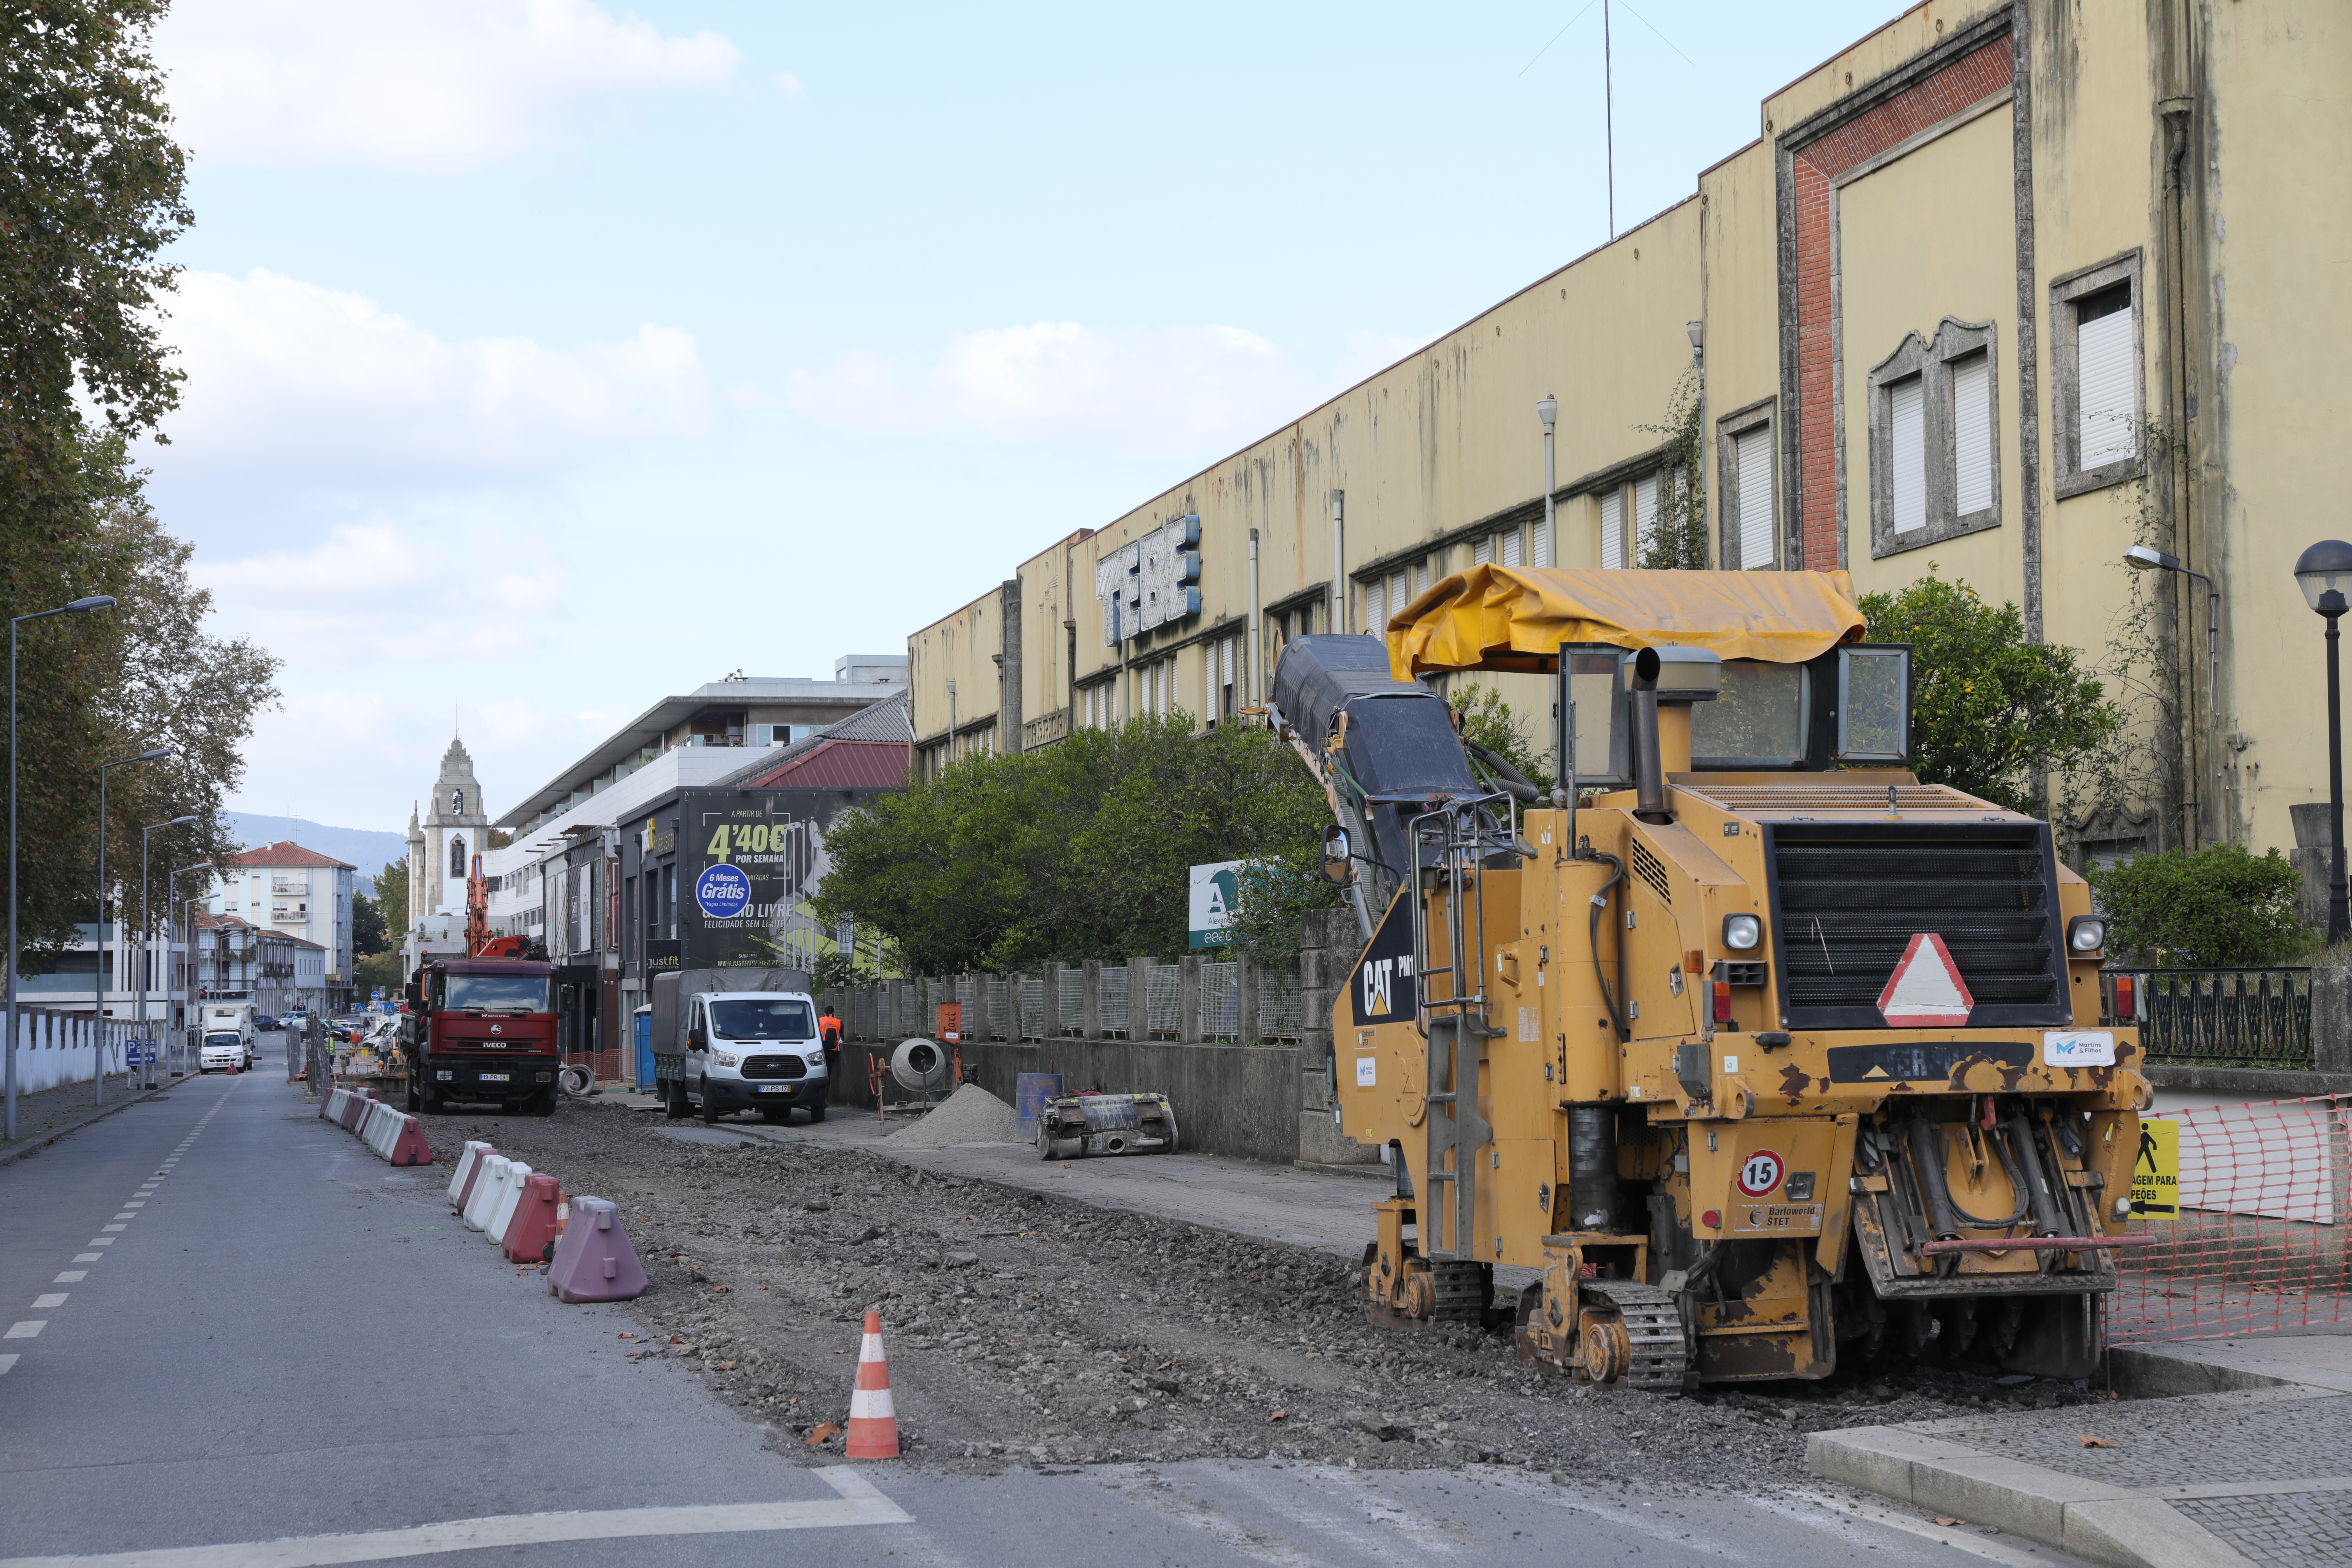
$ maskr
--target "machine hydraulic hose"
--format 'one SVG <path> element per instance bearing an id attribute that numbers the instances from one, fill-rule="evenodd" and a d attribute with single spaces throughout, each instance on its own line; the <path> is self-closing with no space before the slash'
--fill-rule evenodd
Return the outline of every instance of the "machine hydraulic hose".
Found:
<path id="1" fill-rule="evenodd" d="M 1589 942 L 1595 975 L 1606 1007 L 1622 1042 L 1631 1038 L 1626 1019 L 1607 980 L 1601 963 L 1598 945 L 1598 929 L 1601 914 L 1608 907 L 1611 889 L 1623 878 L 1623 863 L 1614 856 L 1604 852 L 1594 851 L 1590 858 L 1608 863 L 1612 869 L 1610 879 L 1592 895 L 1589 925 Z M 1623 943 L 1622 934 L 1618 942 L 1620 978 L 1619 993 L 1622 991 Z"/>

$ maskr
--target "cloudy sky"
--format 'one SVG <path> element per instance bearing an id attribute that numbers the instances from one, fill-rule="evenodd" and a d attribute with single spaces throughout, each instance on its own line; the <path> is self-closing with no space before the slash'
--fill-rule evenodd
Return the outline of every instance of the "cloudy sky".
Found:
<path id="1" fill-rule="evenodd" d="M 166 522 L 194 542 L 224 630 L 249 634 L 285 658 L 283 710 L 263 720 L 238 806 L 362 828 L 401 827 L 458 723 L 496 812 L 656 699 L 727 674 L 829 676 L 837 654 L 890 650 L 1064 531 L 1102 522 L 1606 238 L 1601 5 L 1569 0 L 1429 5 L 830 6 L 669 0 L 624 10 L 581 0 L 180 0 L 160 35 L 197 210 L 169 331 L 189 379 L 152 486 Z M 1701 168 L 1757 133 L 1758 99 L 1895 15 L 1895 3 L 1611 0 L 1620 228 L 1685 195 Z"/>

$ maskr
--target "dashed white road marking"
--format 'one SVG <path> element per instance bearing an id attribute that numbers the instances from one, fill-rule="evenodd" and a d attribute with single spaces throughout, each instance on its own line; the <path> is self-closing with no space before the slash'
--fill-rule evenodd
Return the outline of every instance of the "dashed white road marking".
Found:
<path id="1" fill-rule="evenodd" d="M 99 1261 L 105 1255 L 98 1253 L 82 1253 L 75 1256 L 72 1261 L 79 1263 L 86 1263 Z"/>
<path id="2" fill-rule="evenodd" d="M 838 1495 L 830 1500 L 551 1513 L 469 1519 L 401 1530 L 222 1545 L 147 1550 L 109 1554 L 0 1559 L 0 1568 L 306 1568 L 557 1542 L 593 1541 L 882 1525 L 911 1524 L 913 1519 L 854 1469 L 831 1466 L 816 1472 Z"/>
<path id="3" fill-rule="evenodd" d="M 87 1277 L 88 1269 L 73 1269 L 60 1272 L 52 1282 L 59 1284 L 82 1282 Z"/>
<path id="4" fill-rule="evenodd" d="M 127 1224 L 110 1224 L 101 1227 L 102 1231 L 110 1233 L 120 1232 L 127 1229 Z"/>
<path id="5" fill-rule="evenodd" d="M 26 1339 L 37 1337 L 47 1325 L 47 1320 L 29 1320 L 14 1322 L 4 1333 L 0 1333 L 0 1339 Z"/>
<path id="6" fill-rule="evenodd" d="M 0 1374 L 4 1374 L 13 1367 L 20 1357 L 16 1352 L 0 1354 Z"/>
<path id="7" fill-rule="evenodd" d="M 86 1245 L 92 1247 L 101 1247 L 111 1246 L 118 1237 L 111 1236 L 102 1236 L 93 1238 Z M 109 1227 L 115 1229 L 125 1228 L 121 1226 Z"/>
<path id="8" fill-rule="evenodd" d="M 69 1292 L 52 1292 L 37 1296 L 32 1305 L 33 1310 L 47 1310 L 61 1306 L 67 1301 Z"/>

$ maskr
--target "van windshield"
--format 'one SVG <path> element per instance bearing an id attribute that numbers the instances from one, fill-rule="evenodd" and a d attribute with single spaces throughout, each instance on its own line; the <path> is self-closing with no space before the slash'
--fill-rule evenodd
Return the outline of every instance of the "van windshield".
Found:
<path id="1" fill-rule="evenodd" d="M 544 976 L 508 975 L 447 974 L 442 1008 L 448 1011 L 473 1010 L 530 1013 L 548 1013 L 548 980 Z"/>
<path id="2" fill-rule="evenodd" d="M 227 1047 L 236 1047 L 241 1045 L 241 1038 L 236 1033 L 213 1033 L 206 1036 L 205 1041 L 206 1046 Z"/>
<path id="3" fill-rule="evenodd" d="M 803 1040 L 814 1037 L 815 1032 L 810 1004 L 798 999 L 716 1000 L 709 1005 L 712 1030 L 719 1037 L 737 1040 L 759 1039 Z"/>

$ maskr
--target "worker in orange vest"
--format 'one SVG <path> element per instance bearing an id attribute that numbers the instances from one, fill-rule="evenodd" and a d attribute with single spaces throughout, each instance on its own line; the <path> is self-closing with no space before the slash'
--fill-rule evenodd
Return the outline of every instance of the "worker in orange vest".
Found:
<path id="1" fill-rule="evenodd" d="M 820 1036 L 825 1053 L 829 1076 L 838 1075 L 839 1054 L 844 1037 L 844 1026 L 842 1021 L 828 1010 L 821 1016 L 819 1021 Z"/>

